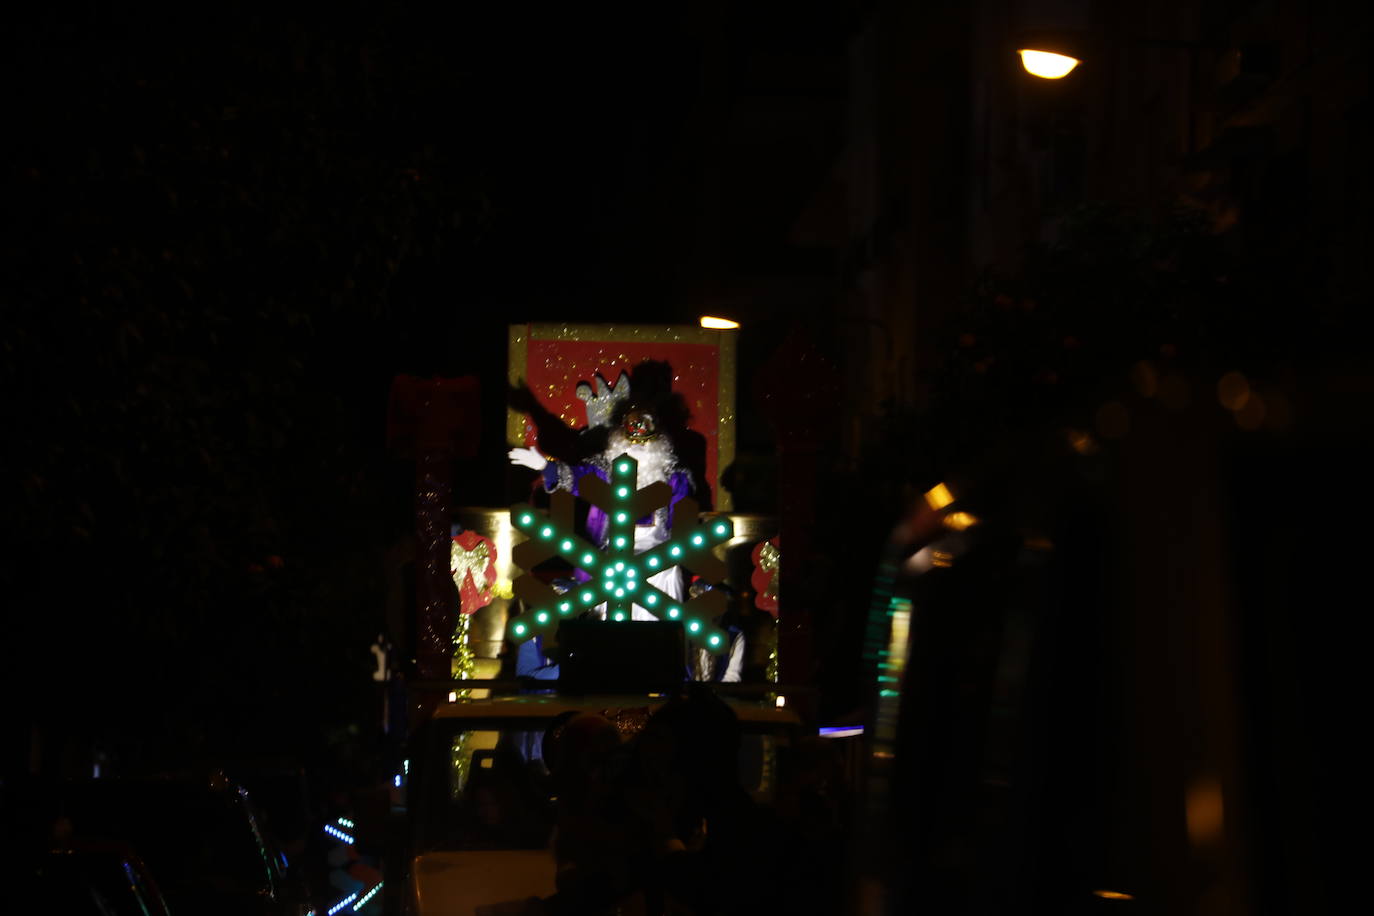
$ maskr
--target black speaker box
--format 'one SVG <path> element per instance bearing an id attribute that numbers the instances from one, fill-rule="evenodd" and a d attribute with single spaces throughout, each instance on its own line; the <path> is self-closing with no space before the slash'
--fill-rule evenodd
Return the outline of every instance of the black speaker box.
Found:
<path id="1" fill-rule="evenodd" d="M 681 622 L 657 621 L 633 621 L 617 622 L 585 619 L 563 621 L 558 631 L 558 643 L 563 651 L 560 666 L 559 691 L 567 693 L 630 693 L 675 691 L 685 681 L 686 667 L 685 634 Z"/>

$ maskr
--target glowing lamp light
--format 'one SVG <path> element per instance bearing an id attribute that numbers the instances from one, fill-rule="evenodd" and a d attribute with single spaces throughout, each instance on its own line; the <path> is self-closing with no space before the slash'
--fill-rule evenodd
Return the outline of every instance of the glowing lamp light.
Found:
<path id="1" fill-rule="evenodd" d="M 625 596 L 625 588 L 616 588 L 614 593 L 616 597 L 620 598 Z"/>
<path id="2" fill-rule="evenodd" d="M 675 544 L 669 551 L 670 555 L 676 557 L 681 555 L 682 551 L 680 547 Z"/>
<path id="3" fill-rule="evenodd" d="M 580 558 L 584 566 L 589 566 L 594 563 L 596 559 L 595 555 L 590 553 L 586 553 Z"/>
<path id="4" fill-rule="evenodd" d="M 1069 56 L 1048 51 L 1028 49 L 1018 49 L 1024 70 L 1035 76 L 1044 79 L 1059 79 L 1065 77 L 1077 67 L 1081 60 Z"/>
<path id="5" fill-rule="evenodd" d="M 620 622 L 625 620 L 625 614 L 622 612 L 616 612 L 613 618 L 615 621 Z"/>
<path id="6" fill-rule="evenodd" d="M 620 512 L 616 514 L 616 520 L 619 524 L 628 521 L 628 514 L 624 512 Z"/>
<path id="7" fill-rule="evenodd" d="M 668 616 L 672 619 L 677 619 L 681 613 L 681 609 L 675 606 L 668 609 Z"/>
<path id="8" fill-rule="evenodd" d="M 627 544 L 627 539 L 623 536 L 619 536 L 615 538 L 615 547 L 623 547 Z"/>
<path id="9" fill-rule="evenodd" d="M 547 623 L 550 616 L 547 611 L 540 611 L 536 616 L 537 621 L 542 624 Z"/>
<path id="10" fill-rule="evenodd" d="M 559 605 L 559 611 L 562 613 L 569 613 L 571 610 L 571 603 L 567 602 L 564 602 Z"/>
<path id="11" fill-rule="evenodd" d="M 1094 890 L 1093 895 L 1102 899 L 1121 900 L 1133 900 L 1134 898 L 1132 894 L 1117 891 L 1107 890 Z"/>
<path id="12" fill-rule="evenodd" d="M 560 543 L 560 550 L 565 551 L 571 551 L 573 548 L 573 541 L 566 539 Z"/>
<path id="13" fill-rule="evenodd" d="M 729 526 L 725 523 L 719 523 L 714 527 L 715 533 L 719 536 L 726 536 L 729 532 Z"/>
<path id="14" fill-rule="evenodd" d="M 700 326 L 704 328 L 721 330 L 738 329 L 741 325 L 737 322 L 726 318 L 715 316 L 704 315 L 700 317 Z"/>
<path id="15" fill-rule="evenodd" d="M 947 485 L 943 483 L 939 483 L 925 494 L 925 499 L 930 508 L 936 511 L 940 511 L 954 502 L 954 497 Z"/>
<path id="16" fill-rule="evenodd" d="M 632 567 L 625 571 L 627 577 L 632 579 L 637 576 L 637 570 Z"/>
<path id="17" fill-rule="evenodd" d="M 581 593 L 581 601 L 584 603 L 591 603 L 594 599 L 594 594 L 589 591 L 585 591 Z"/>
<path id="18" fill-rule="evenodd" d="M 651 568 L 657 568 L 660 564 L 659 558 L 651 556 L 647 561 L 647 565 Z"/>
<path id="19" fill-rule="evenodd" d="M 978 519 L 970 513 L 962 512 L 955 512 L 946 516 L 944 520 L 945 526 L 953 530 L 960 531 L 965 530 L 972 527 L 978 523 Z"/>
<path id="20" fill-rule="evenodd" d="M 721 641 L 721 637 L 717 634 L 713 634 L 708 640 L 710 644 L 714 647 L 719 645 Z"/>
<path id="21" fill-rule="evenodd" d="M 625 563 L 622 561 L 618 561 L 614 567 L 615 571 L 619 572 L 625 570 Z"/>
<path id="22" fill-rule="evenodd" d="M 526 633 L 527 629 L 523 623 L 518 623 L 514 625 L 513 630 L 516 636 L 521 637 Z"/>
<path id="23" fill-rule="evenodd" d="M 701 628 L 701 622 L 697 620 L 693 620 L 688 623 L 688 630 L 693 633 L 698 632 Z"/>
<path id="24" fill-rule="evenodd" d="M 822 727 L 817 730 L 820 737 L 833 739 L 862 736 L 865 730 L 863 726 L 832 726 L 828 727 Z"/>
<path id="25" fill-rule="evenodd" d="M 631 466 L 629 462 L 622 462 L 618 464 L 616 469 L 618 474 L 629 474 Z"/>
<path id="26" fill-rule="evenodd" d="M 647 595 L 645 599 L 646 604 L 651 607 L 657 604 L 658 600 L 658 595 L 650 593 L 652 594 Z"/>
<path id="27" fill-rule="evenodd" d="M 624 587 L 626 591 L 632 592 L 637 589 L 637 584 L 633 581 L 628 581 Z"/>
<path id="28" fill-rule="evenodd" d="M 617 496 L 623 499 L 628 497 L 630 492 L 628 487 L 622 486 L 617 489 Z"/>
<path id="29" fill-rule="evenodd" d="M 533 521 L 533 516 L 529 514 L 522 514 L 517 520 L 519 525 L 524 526 L 530 525 Z"/>
<path id="30" fill-rule="evenodd" d="M 552 537 L 554 533 L 553 527 L 545 526 L 539 531 L 541 538 L 547 539 Z"/>

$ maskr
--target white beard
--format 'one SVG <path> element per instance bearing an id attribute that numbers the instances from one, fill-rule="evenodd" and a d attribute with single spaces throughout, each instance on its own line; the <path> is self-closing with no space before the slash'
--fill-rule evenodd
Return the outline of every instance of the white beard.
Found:
<path id="1" fill-rule="evenodd" d="M 640 488 L 654 482 L 670 483 L 670 476 L 680 469 L 669 439 L 662 434 L 646 442 L 632 442 L 623 430 L 617 427 L 610 432 L 606 453 L 608 461 L 612 461 L 621 454 L 627 454 L 638 462 L 638 474 L 637 481 Z"/>

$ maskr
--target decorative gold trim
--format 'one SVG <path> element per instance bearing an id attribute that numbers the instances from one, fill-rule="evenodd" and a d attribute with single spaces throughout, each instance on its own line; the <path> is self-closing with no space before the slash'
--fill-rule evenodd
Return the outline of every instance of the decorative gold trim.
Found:
<path id="1" fill-rule="evenodd" d="M 526 326 L 529 340 L 554 340 L 626 342 L 676 343 L 715 345 L 719 346 L 722 332 L 702 328 L 695 325 L 635 325 L 589 324 L 534 323 Z"/>
<path id="2" fill-rule="evenodd" d="M 527 373 L 528 341 L 531 337 L 530 325 L 526 324 L 509 325 L 508 380 L 512 386 L 524 381 Z M 524 447 L 525 417 L 520 412 L 508 407 L 507 414 L 507 435 L 508 445 L 515 447 Z"/>
<path id="3" fill-rule="evenodd" d="M 707 331 L 715 336 L 718 348 L 718 380 L 717 401 L 718 417 L 717 440 L 717 479 L 714 483 L 717 510 L 728 512 L 733 508 L 732 494 L 720 484 L 726 470 L 735 461 L 736 445 L 736 384 L 737 374 L 736 331 Z"/>
<path id="4" fill-rule="evenodd" d="M 731 494 L 720 484 L 724 471 L 735 461 L 736 443 L 736 389 L 737 367 L 736 332 L 708 329 L 693 325 L 637 325 L 532 323 L 509 326 L 509 378 L 512 385 L 525 378 L 527 370 L 528 344 L 534 340 L 551 340 L 698 344 L 716 347 L 718 363 L 716 454 L 717 475 L 712 484 L 717 497 L 716 509 L 729 512 L 732 508 Z M 516 411 L 508 409 L 507 438 L 511 446 L 524 446 L 525 418 Z"/>

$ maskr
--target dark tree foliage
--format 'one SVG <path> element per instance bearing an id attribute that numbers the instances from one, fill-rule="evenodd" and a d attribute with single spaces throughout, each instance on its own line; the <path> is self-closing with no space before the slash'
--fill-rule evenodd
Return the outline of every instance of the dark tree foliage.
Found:
<path id="1" fill-rule="evenodd" d="M 367 646 L 381 619 L 380 549 L 405 519 L 407 492 L 380 491 L 385 386 L 394 371 L 435 371 L 448 328 L 432 324 L 407 276 L 432 277 L 435 265 L 461 259 L 481 233 L 487 207 L 456 135 L 426 128 L 454 106 L 457 56 L 401 18 L 335 16 L 324 25 L 247 16 L 226 9 L 217 15 L 200 8 L 180 21 L 125 10 L 17 25 L 9 46 L 18 111 L 4 134 L 6 228 L 0 272 L 0 377 L 5 390 L 0 455 L 5 523 L 0 579 L 10 609 L 7 642 L 25 658 L 17 673 L 39 721 L 95 724 L 134 755 L 139 742 L 207 751 L 277 742 L 308 743 L 325 730 L 368 715 Z"/>

